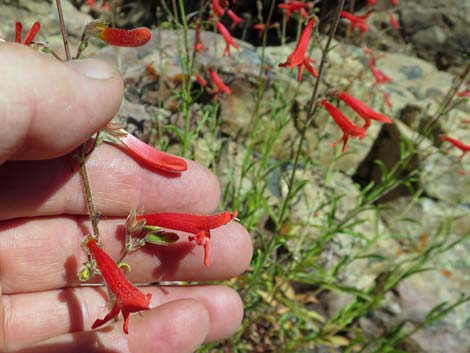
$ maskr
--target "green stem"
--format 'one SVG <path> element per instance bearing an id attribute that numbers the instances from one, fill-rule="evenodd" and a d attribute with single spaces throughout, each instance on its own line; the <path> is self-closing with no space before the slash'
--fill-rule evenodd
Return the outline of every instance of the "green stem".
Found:
<path id="1" fill-rule="evenodd" d="M 282 225 L 288 205 L 291 199 L 294 188 L 295 177 L 298 167 L 303 144 L 305 140 L 306 132 L 313 120 L 317 107 L 316 101 L 318 93 L 319 85 L 323 76 L 330 46 L 339 22 L 341 12 L 344 6 L 345 0 L 340 0 L 336 13 L 335 20 L 328 37 L 326 45 L 323 51 L 319 71 L 308 107 L 307 112 L 308 112 L 306 122 L 301 132 L 300 139 L 295 154 L 293 167 L 288 184 L 288 191 L 281 207 L 276 226 L 277 232 Z M 275 244 L 276 237 L 272 236 L 268 242 L 266 249 L 262 256 L 262 258 L 258 265 L 255 269 L 253 274 L 247 287 L 251 288 L 259 275 L 260 271 L 263 269 L 268 257 L 271 253 Z"/>

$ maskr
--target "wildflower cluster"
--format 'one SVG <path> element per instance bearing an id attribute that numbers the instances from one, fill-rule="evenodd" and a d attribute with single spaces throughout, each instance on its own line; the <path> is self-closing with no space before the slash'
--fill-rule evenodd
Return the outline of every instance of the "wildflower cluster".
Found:
<path id="1" fill-rule="evenodd" d="M 341 91 L 335 91 L 332 95 L 342 101 L 359 115 L 364 121 L 364 125 L 360 127 L 354 124 L 336 107 L 325 99 L 321 100 L 320 104 L 324 107 L 343 133 L 342 137 L 332 144 L 334 147 L 343 141 L 342 152 L 346 152 L 347 142 L 350 137 L 354 138 L 356 137 L 361 139 L 365 137 L 367 129 L 371 126 L 371 120 L 374 120 L 389 124 L 393 121 L 387 116 L 377 112 L 358 99 Z"/>
<path id="2" fill-rule="evenodd" d="M 367 22 L 369 17 L 375 9 L 375 7 L 377 4 L 377 0 L 368 0 L 366 6 L 367 4 L 367 10 L 365 14 L 361 15 L 354 15 L 353 13 L 346 11 L 341 11 L 341 17 L 349 22 L 350 26 L 350 31 L 352 32 L 357 29 L 358 29 L 362 37 L 369 29 Z M 400 27 L 399 23 L 395 15 L 392 11 L 387 11 L 390 27 L 395 30 L 398 30 Z M 391 0 L 390 3 L 392 7 L 396 7 L 400 4 L 398 0 Z"/>
<path id="3" fill-rule="evenodd" d="M 364 53 L 368 59 L 368 65 L 371 72 L 375 79 L 373 86 L 377 85 L 382 86 L 388 83 L 393 81 L 393 79 L 385 74 L 384 72 L 377 67 L 377 60 L 380 57 L 367 47 L 364 47 L 363 50 Z M 381 90 L 386 105 L 390 108 L 393 107 L 389 96 L 385 89 Z"/>
<path id="4" fill-rule="evenodd" d="M 32 26 L 30 30 L 27 34 L 23 41 L 22 38 L 23 27 L 21 22 L 17 22 L 16 25 L 16 29 L 15 42 L 17 43 L 21 43 L 26 45 L 30 45 L 34 40 L 41 27 L 39 22 L 35 22 Z"/>
<path id="5" fill-rule="evenodd" d="M 239 44 L 235 41 L 227 27 L 221 22 L 221 18 L 226 15 L 231 19 L 231 30 L 243 22 L 243 21 L 233 10 L 228 8 L 229 4 L 228 0 L 211 0 L 211 19 L 217 31 L 222 37 L 226 44 L 223 55 L 231 56 L 230 48 L 239 49 Z M 223 81 L 214 69 L 208 67 L 207 71 L 215 87 L 212 92 L 216 98 L 221 93 L 230 94 L 230 89 Z M 198 20 L 195 26 L 194 44 L 193 49 L 196 54 L 209 49 L 202 42 L 201 34 L 202 26 Z M 203 87 L 208 86 L 208 82 L 201 73 L 200 71 L 195 71 L 193 74 L 194 78 L 199 85 Z"/>

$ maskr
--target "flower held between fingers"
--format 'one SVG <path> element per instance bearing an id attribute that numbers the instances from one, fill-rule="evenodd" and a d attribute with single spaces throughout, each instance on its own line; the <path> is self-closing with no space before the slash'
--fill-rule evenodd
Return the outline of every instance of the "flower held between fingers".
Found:
<path id="1" fill-rule="evenodd" d="M 129 317 L 131 313 L 149 309 L 151 294 L 145 294 L 130 282 L 127 279 L 112 258 L 99 247 L 95 239 L 89 236 L 85 240 L 85 245 L 88 250 L 95 260 L 98 268 L 110 292 L 114 295 L 115 301 L 114 305 L 110 312 L 102 319 L 98 319 L 92 324 L 92 329 L 98 328 L 114 318 L 121 312 L 124 318 L 123 329 L 124 333 L 128 334 Z"/>

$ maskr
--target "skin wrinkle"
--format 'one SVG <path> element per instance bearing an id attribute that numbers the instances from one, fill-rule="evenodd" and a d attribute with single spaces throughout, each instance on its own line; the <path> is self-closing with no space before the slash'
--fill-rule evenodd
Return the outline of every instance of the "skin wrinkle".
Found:
<path id="1" fill-rule="evenodd" d="M 4 338 L 3 347 L 4 345 L 6 351 L 10 351 L 9 343 L 10 341 L 8 333 L 12 333 L 13 335 L 13 330 L 11 329 L 15 326 L 11 324 L 14 322 L 10 318 L 14 318 L 12 310 L 12 307 L 10 297 L 6 295 L 2 295 L 2 298 L 1 298 L 3 306 L 4 316 L 5 318 L 9 318 L 9 320 L 4 319 L 3 322 L 3 333 L 2 333 Z"/>

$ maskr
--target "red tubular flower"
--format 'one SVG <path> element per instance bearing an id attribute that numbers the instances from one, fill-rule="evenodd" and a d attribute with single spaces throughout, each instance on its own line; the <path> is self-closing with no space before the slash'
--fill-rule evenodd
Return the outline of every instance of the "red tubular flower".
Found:
<path id="1" fill-rule="evenodd" d="M 391 0 L 391 5 L 395 7 L 398 6 L 399 6 L 399 0 Z"/>
<path id="2" fill-rule="evenodd" d="M 338 109 L 326 100 L 324 99 L 319 102 L 328 112 L 333 119 L 343 132 L 343 136 L 330 146 L 335 146 L 342 142 L 343 142 L 342 152 L 346 151 L 347 144 L 349 137 L 358 137 L 362 139 L 366 136 L 366 131 L 362 128 L 355 125 Z"/>
<path id="3" fill-rule="evenodd" d="M 362 34 L 368 31 L 368 27 L 366 22 L 368 17 L 371 13 L 369 10 L 365 15 L 359 16 L 354 15 L 351 13 L 343 10 L 341 13 L 341 18 L 344 18 L 350 21 L 351 30 L 358 28 Z"/>
<path id="4" fill-rule="evenodd" d="M 136 221 L 144 220 L 146 221 L 146 225 L 162 227 L 168 229 L 181 231 L 194 234 L 194 236 L 189 236 L 188 241 L 195 241 L 197 245 L 204 247 L 204 265 L 209 268 L 209 247 L 208 240 L 211 237 L 210 230 L 224 225 L 232 221 L 237 215 L 237 211 L 233 212 L 223 212 L 215 215 L 207 216 L 194 215 L 181 213 L 158 213 L 146 215 L 136 215 Z"/>
<path id="5" fill-rule="evenodd" d="M 466 86 L 463 90 L 456 93 L 456 96 L 462 98 L 470 97 L 470 80 L 468 80 L 465 82 L 465 86 Z"/>
<path id="6" fill-rule="evenodd" d="M 198 73 L 196 73 L 195 76 L 196 81 L 200 84 L 199 85 L 203 86 L 207 86 L 207 80 L 206 80 Z"/>
<path id="7" fill-rule="evenodd" d="M 258 37 L 261 38 L 263 36 L 264 32 L 266 29 L 266 25 L 261 23 L 257 24 L 256 23 L 253 27 L 253 29 L 254 29 L 258 31 Z"/>
<path id="8" fill-rule="evenodd" d="M 294 50 L 288 57 L 286 62 L 279 64 L 279 67 L 298 67 L 298 76 L 297 78 L 300 83 L 302 76 L 302 70 L 304 66 L 313 76 L 317 77 L 318 75 L 310 64 L 311 59 L 306 57 L 306 53 L 314 24 L 315 24 L 315 19 L 311 18 L 304 29 Z"/>
<path id="9" fill-rule="evenodd" d="M 96 0 L 88 0 L 86 3 L 90 8 L 94 10 L 96 6 L 95 7 Z M 109 9 L 109 7 L 106 0 L 103 0 L 101 5 L 101 9 L 105 10 Z"/>
<path id="10" fill-rule="evenodd" d="M 243 22 L 243 20 L 236 14 L 231 10 L 228 10 L 227 13 L 230 18 L 232 21 L 231 28 L 233 28 L 237 26 L 239 24 Z"/>
<path id="11" fill-rule="evenodd" d="M 355 111 L 359 116 L 364 119 L 365 123 L 362 128 L 366 131 L 371 124 L 371 120 L 374 120 L 389 124 L 393 121 L 387 116 L 383 114 L 377 112 L 372 109 L 361 101 L 341 91 L 335 92 L 335 96 L 339 98 Z"/>
<path id="12" fill-rule="evenodd" d="M 208 70 L 212 80 L 216 86 L 217 88 L 216 92 L 215 93 L 216 95 L 223 92 L 223 93 L 230 94 L 231 92 L 230 88 L 226 85 L 214 70 L 209 68 Z"/>
<path id="13" fill-rule="evenodd" d="M 277 28 L 279 27 L 279 23 L 277 22 L 275 22 L 268 25 L 260 23 L 253 26 L 253 29 L 257 30 L 259 38 L 261 38 L 266 30 L 268 30 L 272 28 Z"/>
<path id="14" fill-rule="evenodd" d="M 470 145 L 468 145 L 458 140 L 447 135 L 440 135 L 439 137 L 443 140 L 444 140 L 450 143 L 462 151 L 462 155 L 458 158 L 461 159 L 469 152 L 470 152 Z"/>
<path id="15" fill-rule="evenodd" d="M 377 68 L 375 64 L 376 61 L 373 57 L 368 63 L 372 73 L 374 75 L 375 79 L 374 85 L 377 84 L 385 84 L 392 81 L 394 80 L 390 77 L 384 74 L 381 70 Z"/>
<path id="16" fill-rule="evenodd" d="M 386 92 L 384 91 L 382 92 L 385 103 L 389 108 L 392 108 L 392 102 L 391 102 L 389 94 Z"/>
<path id="17" fill-rule="evenodd" d="M 108 288 L 115 298 L 115 302 L 113 307 L 109 313 L 102 319 L 98 319 L 92 324 L 92 329 L 100 327 L 115 317 L 121 312 L 124 318 L 123 329 L 124 333 L 128 334 L 129 317 L 130 313 L 137 312 L 149 309 L 150 300 L 152 296 L 151 294 L 145 294 L 142 292 L 130 282 L 127 279 L 119 268 L 109 255 L 104 252 L 98 245 L 94 239 L 90 237 L 85 244 L 91 254 L 95 260 L 98 268 Z"/>
<path id="18" fill-rule="evenodd" d="M 219 21 L 217 21 L 216 24 L 217 29 L 224 39 L 226 43 L 226 47 L 224 51 L 224 55 L 230 55 L 230 46 L 232 46 L 236 49 L 239 49 L 239 47 L 225 26 Z"/>
<path id="19" fill-rule="evenodd" d="M 187 162 L 183 159 L 163 152 L 146 144 L 123 129 L 120 129 L 116 135 L 120 142 L 124 145 L 131 156 L 148 167 L 158 170 L 173 173 L 179 173 L 187 170 Z"/>
<path id="20" fill-rule="evenodd" d="M 400 27 L 398 21 L 395 16 L 392 12 L 388 12 L 389 20 L 389 22 L 392 28 L 398 30 Z"/>
<path id="21" fill-rule="evenodd" d="M 16 26 L 15 41 L 17 43 L 22 43 L 26 45 L 28 45 L 32 43 L 35 37 L 39 31 L 41 26 L 40 27 L 40 23 L 36 21 L 32 26 L 30 30 L 27 34 L 23 42 L 22 41 L 21 37 L 22 35 L 23 27 L 21 22 L 16 22 Z"/>
<path id="22" fill-rule="evenodd" d="M 283 10 L 287 21 L 289 20 L 292 12 L 300 11 L 302 18 L 304 19 L 309 16 L 306 10 L 308 4 L 305 3 L 301 1 L 288 0 L 290 1 L 287 3 L 279 4 L 278 7 L 279 8 Z"/>
<path id="23" fill-rule="evenodd" d="M 224 15 L 225 11 L 224 9 L 219 2 L 219 0 L 212 0 L 212 8 L 215 13 L 220 17 L 222 17 Z"/>
<path id="24" fill-rule="evenodd" d="M 195 44 L 193 49 L 197 52 L 200 52 L 204 50 L 208 50 L 208 48 L 203 45 L 201 37 L 201 28 L 200 24 L 198 24 L 195 29 Z"/>
<path id="25" fill-rule="evenodd" d="M 151 38 L 151 31 L 145 27 L 141 27 L 128 30 L 129 29 L 120 29 L 109 27 L 105 27 L 102 31 L 98 32 L 96 36 L 107 43 L 114 46 L 131 47 L 136 47 L 141 46 L 147 43 Z"/>

